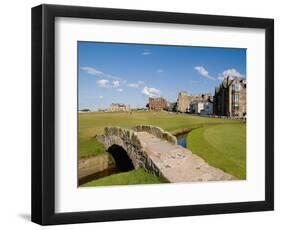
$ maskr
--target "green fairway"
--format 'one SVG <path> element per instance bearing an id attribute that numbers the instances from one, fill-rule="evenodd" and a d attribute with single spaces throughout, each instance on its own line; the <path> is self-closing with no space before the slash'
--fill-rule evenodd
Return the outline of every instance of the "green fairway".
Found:
<path id="1" fill-rule="evenodd" d="M 229 144 L 233 141 L 233 136 L 225 134 L 217 135 L 217 130 L 229 130 L 229 126 L 236 130 L 235 127 L 239 130 L 245 130 L 245 125 L 242 125 L 241 121 L 236 120 L 202 117 L 193 115 L 164 112 L 134 112 L 130 113 L 124 112 L 92 112 L 88 113 L 79 113 L 79 158 L 97 155 L 104 155 L 106 159 L 108 154 L 103 145 L 96 140 L 95 135 L 102 134 L 106 126 L 118 126 L 124 128 L 130 128 L 135 126 L 144 124 L 157 126 L 175 134 L 180 132 L 194 129 L 195 134 L 204 130 L 208 130 L 212 126 L 215 128 L 207 132 L 213 132 L 210 138 L 194 141 L 188 140 L 192 147 L 192 151 L 205 159 L 209 163 L 241 178 L 245 178 L 245 158 L 242 157 L 239 162 L 239 155 L 245 155 L 245 152 L 241 153 L 239 148 L 232 146 L 228 153 Z M 135 170 L 125 173 L 121 173 L 90 182 L 86 186 L 105 185 L 155 183 L 161 183 L 161 179 L 146 173 L 139 170 Z M 245 136 L 235 141 L 245 149 Z M 215 150 L 213 145 L 217 148 L 222 149 L 227 149 L 226 153 Z M 212 146 L 208 141 L 212 140 L 214 143 Z M 97 164 L 95 172 L 99 170 L 99 166 Z M 237 154 L 237 158 L 232 156 Z M 198 147 L 196 143 L 201 144 Z M 216 142 L 220 142 L 220 146 Z M 200 152 L 203 148 L 204 152 Z M 108 159 L 112 160 L 112 156 Z M 225 126 L 225 129 L 221 129 Z M 215 127 L 220 127 L 219 129 Z"/>
<path id="2" fill-rule="evenodd" d="M 107 177 L 92 181 L 82 185 L 82 187 L 97 186 L 118 185 L 123 185 L 144 184 L 149 184 L 166 183 L 165 179 L 160 178 L 153 175 L 147 172 L 140 168 L 136 169 L 129 172 L 120 173 L 111 175 L 112 176 L 107 176 Z"/>
<path id="3" fill-rule="evenodd" d="M 206 160 L 209 164 L 235 176 L 240 179 L 246 179 L 246 125 L 241 123 L 239 124 L 228 124 L 211 126 L 197 129 L 190 132 L 188 136 L 188 148 L 194 153 Z"/>
<path id="4" fill-rule="evenodd" d="M 98 134 L 103 134 L 105 126 L 118 126 L 124 128 L 129 128 L 133 127 L 137 125 L 142 125 L 147 124 L 157 126 L 162 128 L 167 131 L 172 132 L 180 132 L 186 129 L 192 129 L 208 125 L 217 124 L 235 123 L 239 123 L 240 121 L 231 120 L 223 119 L 209 118 L 184 114 L 180 114 L 164 112 L 133 112 L 132 114 L 124 112 L 106 112 L 108 113 L 100 112 L 93 112 L 91 113 L 79 113 L 79 157 L 94 155 L 104 153 L 105 151 L 102 145 L 97 142 L 93 137 Z"/>

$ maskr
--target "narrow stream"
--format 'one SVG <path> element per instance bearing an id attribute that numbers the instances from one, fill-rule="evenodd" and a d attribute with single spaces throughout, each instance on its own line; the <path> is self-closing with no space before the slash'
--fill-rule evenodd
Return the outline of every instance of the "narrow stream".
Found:
<path id="1" fill-rule="evenodd" d="M 188 146 L 187 137 L 187 133 L 183 134 L 181 134 L 176 136 L 177 140 L 177 144 L 185 148 Z"/>
<path id="2" fill-rule="evenodd" d="M 191 130 L 190 131 L 176 135 L 175 135 L 177 139 L 177 144 L 185 148 L 189 147 L 188 146 L 187 135 L 188 137 L 188 135 Z"/>

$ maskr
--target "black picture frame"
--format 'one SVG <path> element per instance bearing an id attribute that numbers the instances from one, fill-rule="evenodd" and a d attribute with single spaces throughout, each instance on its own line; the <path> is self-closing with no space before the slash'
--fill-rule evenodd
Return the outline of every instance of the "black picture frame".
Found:
<path id="1" fill-rule="evenodd" d="M 65 224 L 89 222 L 110 221 L 136 219 L 187 216 L 258 211 L 274 210 L 274 19 L 237 17 L 179 13 L 100 8 L 56 5 L 41 5 L 32 8 L 32 210 L 32 221 L 42 225 Z M 265 109 L 265 175 L 265 201 L 259 201 L 196 205 L 164 207 L 95 211 L 64 213 L 55 213 L 55 45 L 55 17 L 62 17 L 117 20 L 162 23 L 220 26 L 247 28 L 258 28 L 265 29 L 265 77 Z"/>

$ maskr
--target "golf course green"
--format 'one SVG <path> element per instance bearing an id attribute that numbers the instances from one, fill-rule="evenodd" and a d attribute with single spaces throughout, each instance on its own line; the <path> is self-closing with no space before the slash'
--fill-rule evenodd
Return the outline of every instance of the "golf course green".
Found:
<path id="1" fill-rule="evenodd" d="M 246 124 L 224 124 L 222 125 L 218 125 L 200 128 L 197 129 L 190 132 L 188 136 L 189 149 L 195 154 L 201 157 L 211 165 L 215 167 L 219 168 L 226 172 L 235 176 L 240 179 L 246 179 Z"/>
<path id="2" fill-rule="evenodd" d="M 109 154 L 105 149 L 103 145 L 96 140 L 95 135 L 102 134 L 106 126 L 118 126 L 124 128 L 130 128 L 139 125 L 153 125 L 161 128 L 174 134 L 192 130 L 188 135 L 188 147 L 196 154 L 206 160 L 209 164 L 219 168 L 241 179 L 245 179 L 246 175 L 246 125 L 238 120 L 223 119 L 203 117 L 193 115 L 172 113 L 168 112 L 155 112 L 142 111 L 138 112 L 99 112 L 79 113 L 79 159 L 97 155 L 103 155 L 107 157 Z M 118 184 L 118 185 L 125 184 L 160 183 L 164 181 L 139 169 L 128 172 L 116 174 L 87 183 L 85 186 L 107 185 Z"/>

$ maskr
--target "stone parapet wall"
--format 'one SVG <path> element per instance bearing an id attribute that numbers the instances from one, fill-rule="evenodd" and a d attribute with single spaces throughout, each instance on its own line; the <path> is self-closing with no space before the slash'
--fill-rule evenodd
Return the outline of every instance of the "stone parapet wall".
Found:
<path id="1" fill-rule="evenodd" d="M 161 128 L 155 126 L 147 125 L 139 125 L 131 129 L 137 132 L 146 132 L 151 134 L 160 139 L 163 139 L 173 144 L 177 144 L 177 140 L 175 136 L 174 136 L 170 133 L 165 131 Z"/>

